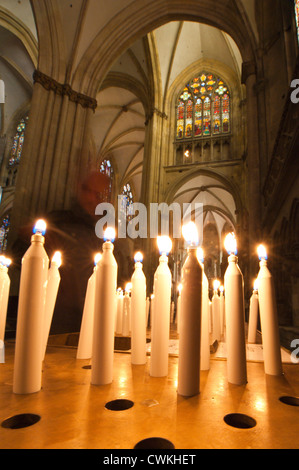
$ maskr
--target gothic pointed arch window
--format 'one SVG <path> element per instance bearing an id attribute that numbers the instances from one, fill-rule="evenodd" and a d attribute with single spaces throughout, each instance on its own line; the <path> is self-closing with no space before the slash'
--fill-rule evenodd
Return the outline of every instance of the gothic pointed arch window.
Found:
<path id="1" fill-rule="evenodd" d="M 296 27 L 297 31 L 297 35 L 298 45 L 299 43 L 299 0 L 294 0 L 295 17 Z"/>
<path id="2" fill-rule="evenodd" d="M 121 193 L 121 209 L 122 213 L 126 219 L 128 221 L 132 219 L 133 215 L 133 207 L 132 205 L 134 201 L 132 189 L 130 183 L 127 183 L 123 185 Z"/>
<path id="3" fill-rule="evenodd" d="M 175 144 L 177 152 L 176 163 L 186 163 L 194 161 L 192 158 L 192 151 L 197 150 L 198 154 L 198 162 L 208 147 L 213 146 L 218 138 L 223 139 L 230 136 L 231 128 L 231 100 L 229 87 L 221 77 L 207 71 L 203 71 L 187 83 L 179 94 L 176 104 L 176 129 Z"/>
<path id="4" fill-rule="evenodd" d="M 18 164 L 20 160 L 22 152 L 24 141 L 26 128 L 28 121 L 28 116 L 26 116 L 20 120 L 17 126 L 15 135 L 14 135 L 10 152 L 8 166 L 12 167 Z"/>
<path id="5" fill-rule="evenodd" d="M 7 242 L 8 234 L 10 226 L 10 215 L 8 214 L 6 214 L 2 219 L 0 227 L 0 253 L 2 253 L 6 251 L 7 246 Z"/>
<path id="6" fill-rule="evenodd" d="M 104 159 L 100 164 L 100 172 L 108 176 L 110 180 L 109 189 L 109 194 L 107 200 L 111 200 L 112 191 L 113 185 L 114 172 L 112 164 L 110 160 L 111 159 Z"/>

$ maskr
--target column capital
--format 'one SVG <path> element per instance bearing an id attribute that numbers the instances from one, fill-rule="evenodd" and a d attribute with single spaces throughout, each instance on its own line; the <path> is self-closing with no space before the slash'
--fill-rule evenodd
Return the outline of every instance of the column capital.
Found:
<path id="1" fill-rule="evenodd" d="M 51 77 L 36 69 L 33 74 L 33 79 L 34 83 L 38 83 L 42 85 L 46 90 L 52 90 L 55 94 L 63 96 L 66 95 L 69 97 L 69 100 L 79 104 L 85 108 L 90 108 L 94 111 L 97 106 L 97 102 L 95 99 L 81 93 L 77 92 L 71 88 L 70 84 L 62 84 L 58 82 Z"/>
<path id="2" fill-rule="evenodd" d="M 246 84 L 246 82 L 249 76 L 257 74 L 256 73 L 256 66 L 255 61 L 251 60 L 252 61 L 243 62 L 242 65 L 242 71 L 241 80 L 242 84 Z"/>

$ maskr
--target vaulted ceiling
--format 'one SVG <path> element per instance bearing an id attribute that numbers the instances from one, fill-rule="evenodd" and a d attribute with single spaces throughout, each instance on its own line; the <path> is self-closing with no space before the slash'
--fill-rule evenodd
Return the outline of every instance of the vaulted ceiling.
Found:
<path id="1" fill-rule="evenodd" d="M 92 120 L 92 136 L 95 159 L 98 165 L 103 158 L 110 158 L 114 164 L 118 187 L 130 181 L 136 201 L 140 198 L 142 175 L 146 121 L 153 106 L 158 106 L 163 111 L 171 88 L 180 76 L 184 76 L 184 71 L 188 70 L 200 62 L 213 63 L 227 70 L 240 82 L 242 60 L 238 47 L 229 35 L 214 27 L 204 24 L 182 21 L 172 21 L 136 40 L 114 63 L 101 86 L 96 97 L 98 105 Z M 88 4 L 89 11 L 82 13 L 82 1 L 71 3 L 56 3 L 60 14 L 68 14 L 70 19 L 67 29 L 63 50 L 66 54 L 71 54 L 73 36 L 76 29 L 75 22 L 84 19 L 84 24 L 77 39 L 77 54 L 74 60 L 75 62 L 97 31 L 97 18 L 99 18 L 99 2 L 92 1 Z M 22 28 L 30 37 L 31 43 L 37 42 L 38 37 L 29 0 L 0 0 L 0 7 L 11 18 L 16 18 L 19 26 L 15 30 Z M 254 35 L 257 35 L 254 14 L 254 0 L 240 0 L 238 7 L 246 17 L 251 26 Z M 26 80 L 29 65 L 25 65 L 22 79 L 25 89 L 31 82 L 31 78 Z M 105 13 L 107 18 L 113 14 L 113 8 L 105 3 Z M 1 28 L 1 34 L 7 44 L 10 44 L 9 33 L 3 37 L 4 32 Z M 124 6 L 131 2 L 128 0 L 118 2 Z M 205 198 L 213 197 L 206 191 Z M 230 207 L 228 212 L 233 213 L 235 208 Z M 18 76 L 18 66 L 13 73 Z M 3 70 L 0 66 L 0 77 Z M 94 14 L 90 14 L 93 8 Z"/>

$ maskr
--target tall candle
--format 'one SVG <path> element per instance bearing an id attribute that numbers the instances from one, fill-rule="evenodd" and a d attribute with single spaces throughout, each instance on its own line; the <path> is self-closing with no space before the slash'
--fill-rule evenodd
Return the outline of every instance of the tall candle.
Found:
<path id="1" fill-rule="evenodd" d="M 123 297 L 124 299 L 123 290 L 120 288 L 117 289 L 116 298 L 117 306 L 116 317 L 116 321 L 115 330 L 116 334 L 120 335 L 122 334 L 123 314 Z"/>
<path id="2" fill-rule="evenodd" d="M 131 296 L 131 360 L 132 364 L 145 364 L 146 360 L 146 279 L 142 268 L 143 254 L 137 251 L 134 258 L 135 262 L 135 268 L 131 280 L 132 285 Z"/>
<path id="3" fill-rule="evenodd" d="M 95 298 L 94 321 L 93 335 L 92 356 L 91 363 L 92 367 L 91 372 L 91 383 L 95 385 L 102 385 L 111 383 L 113 379 L 114 336 L 114 326 L 116 311 L 116 302 L 117 272 L 118 268 L 117 263 L 113 254 L 114 247 L 113 243 L 115 236 L 115 230 L 109 227 L 104 231 L 104 241 L 102 249 L 102 256 L 97 264 L 95 288 Z"/>
<path id="4" fill-rule="evenodd" d="M 219 288 L 220 294 L 220 302 L 219 300 L 220 306 L 220 334 L 223 335 L 225 330 L 225 305 L 224 290 L 224 286 L 221 285 Z"/>
<path id="5" fill-rule="evenodd" d="M 273 279 L 267 265 L 267 254 L 264 246 L 260 245 L 258 248 L 258 253 L 260 261 L 260 268 L 257 279 L 258 279 L 258 287 L 259 305 L 264 359 L 264 369 L 266 374 L 273 375 L 282 375 L 282 366 L 280 344 L 277 309 Z"/>
<path id="6" fill-rule="evenodd" d="M 41 389 L 42 369 L 42 350 L 44 338 L 44 323 L 45 305 L 49 260 L 46 252 L 44 248 L 46 225 L 45 221 L 40 219 L 36 222 L 31 239 L 31 244 L 22 259 L 18 306 L 15 351 L 13 381 L 13 392 L 17 394 L 24 394 L 37 392 Z"/>
<path id="7" fill-rule="evenodd" d="M 220 299 L 218 293 L 218 289 L 220 285 L 220 284 L 219 280 L 214 280 L 213 285 L 212 309 L 213 325 L 213 340 L 216 341 L 214 340 L 220 341 L 221 336 L 220 315 Z"/>
<path id="8" fill-rule="evenodd" d="M 238 385 L 244 385 L 247 381 L 246 349 L 245 334 L 245 320 L 244 297 L 244 287 L 243 276 L 238 265 L 237 248 L 235 236 L 232 232 L 225 237 L 225 247 L 228 252 L 228 266 L 226 270 L 224 278 L 225 300 L 226 322 L 227 367 L 228 382 Z"/>
<path id="9" fill-rule="evenodd" d="M 172 243 L 169 237 L 161 236 L 157 240 L 160 253 L 159 264 L 155 272 L 154 277 L 153 295 L 154 295 L 153 309 L 151 309 L 152 318 L 151 337 L 151 349 L 150 372 L 150 376 L 159 377 L 167 376 L 168 372 L 168 355 L 169 343 L 170 321 L 171 289 L 172 278 L 168 263 L 168 254 L 172 247 Z"/>
<path id="10" fill-rule="evenodd" d="M 90 359 L 92 356 L 93 327 L 94 320 L 95 298 L 95 292 L 96 272 L 98 263 L 102 257 L 102 253 L 97 253 L 94 258 L 94 266 L 93 271 L 91 275 L 88 280 L 87 285 L 82 316 L 78 345 L 77 352 L 77 359 Z"/>
<path id="11" fill-rule="evenodd" d="M 200 246 L 197 250 L 197 258 L 201 266 L 202 270 L 202 286 L 201 319 L 201 323 L 200 360 L 200 370 L 209 370 L 210 366 L 210 344 L 209 321 L 209 289 L 208 280 L 206 275 L 204 271 L 204 258 L 203 251 Z"/>
<path id="12" fill-rule="evenodd" d="M 187 249 L 187 257 L 182 269 L 181 315 L 180 326 L 178 369 L 178 394 L 185 396 L 192 396 L 200 393 L 200 349 L 201 327 L 202 286 L 202 268 L 197 258 L 197 236 L 195 223 L 190 222 L 182 227 L 183 236 L 189 245 Z"/>
<path id="13" fill-rule="evenodd" d="M 1 256 L 0 259 L 0 340 L 4 341 L 5 336 L 5 332 L 7 312 L 8 301 L 10 288 L 10 278 L 8 274 L 8 268 L 11 263 L 11 259 L 4 257 L 6 256 Z"/>
<path id="14" fill-rule="evenodd" d="M 54 253 L 48 273 L 46 294 L 45 309 L 44 333 L 43 356 L 45 356 L 48 339 L 55 306 L 56 300 L 61 278 L 59 272 L 59 268 L 61 264 L 61 253 L 58 251 Z"/>
<path id="15" fill-rule="evenodd" d="M 125 336 L 129 336 L 130 334 L 130 329 L 131 319 L 130 321 L 131 315 L 131 296 L 130 298 L 132 284 L 130 282 L 126 284 L 125 289 L 125 293 L 123 301 L 123 308 L 122 329 L 122 335 Z"/>
<path id="16" fill-rule="evenodd" d="M 251 343 L 256 344 L 257 330 L 258 315 L 259 309 L 258 284 L 258 282 L 257 278 L 254 283 L 253 291 L 251 297 L 250 296 L 249 311 L 248 332 L 248 343 Z"/>

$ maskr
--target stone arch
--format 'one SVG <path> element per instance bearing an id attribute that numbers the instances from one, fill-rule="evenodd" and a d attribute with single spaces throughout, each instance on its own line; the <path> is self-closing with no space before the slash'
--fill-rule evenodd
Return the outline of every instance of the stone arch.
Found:
<path id="1" fill-rule="evenodd" d="M 171 1 L 161 0 L 154 2 L 150 0 L 143 0 L 132 3 L 115 15 L 111 21 L 98 34 L 86 51 L 81 60 L 74 75 L 72 86 L 89 96 L 94 97 L 101 82 L 108 72 L 111 65 L 116 59 L 131 43 L 139 35 L 143 35 L 168 22 L 179 19 L 180 20 L 200 22 L 219 28 L 228 33 L 234 40 L 238 46 L 244 62 L 249 63 L 255 62 L 253 38 L 248 26 L 242 17 L 241 11 L 233 11 L 229 5 L 223 4 L 218 5 L 216 13 L 210 0 L 204 0 L 200 2 L 193 0 L 185 4 L 178 0 Z"/>
<path id="2" fill-rule="evenodd" d="M 235 202 L 236 206 L 236 215 L 241 218 L 243 214 L 243 206 L 241 198 L 237 187 L 230 181 L 226 177 L 222 175 L 218 172 L 214 170 L 204 169 L 199 169 L 196 171 L 192 169 L 181 176 L 173 183 L 168 191 L 165 196 L 165 200 L 169 205 L 173 200 L 175 195 L 183 185 L 197 176 L 206 176 L 214 179 L 229 192 L 232 196 Z"/>

